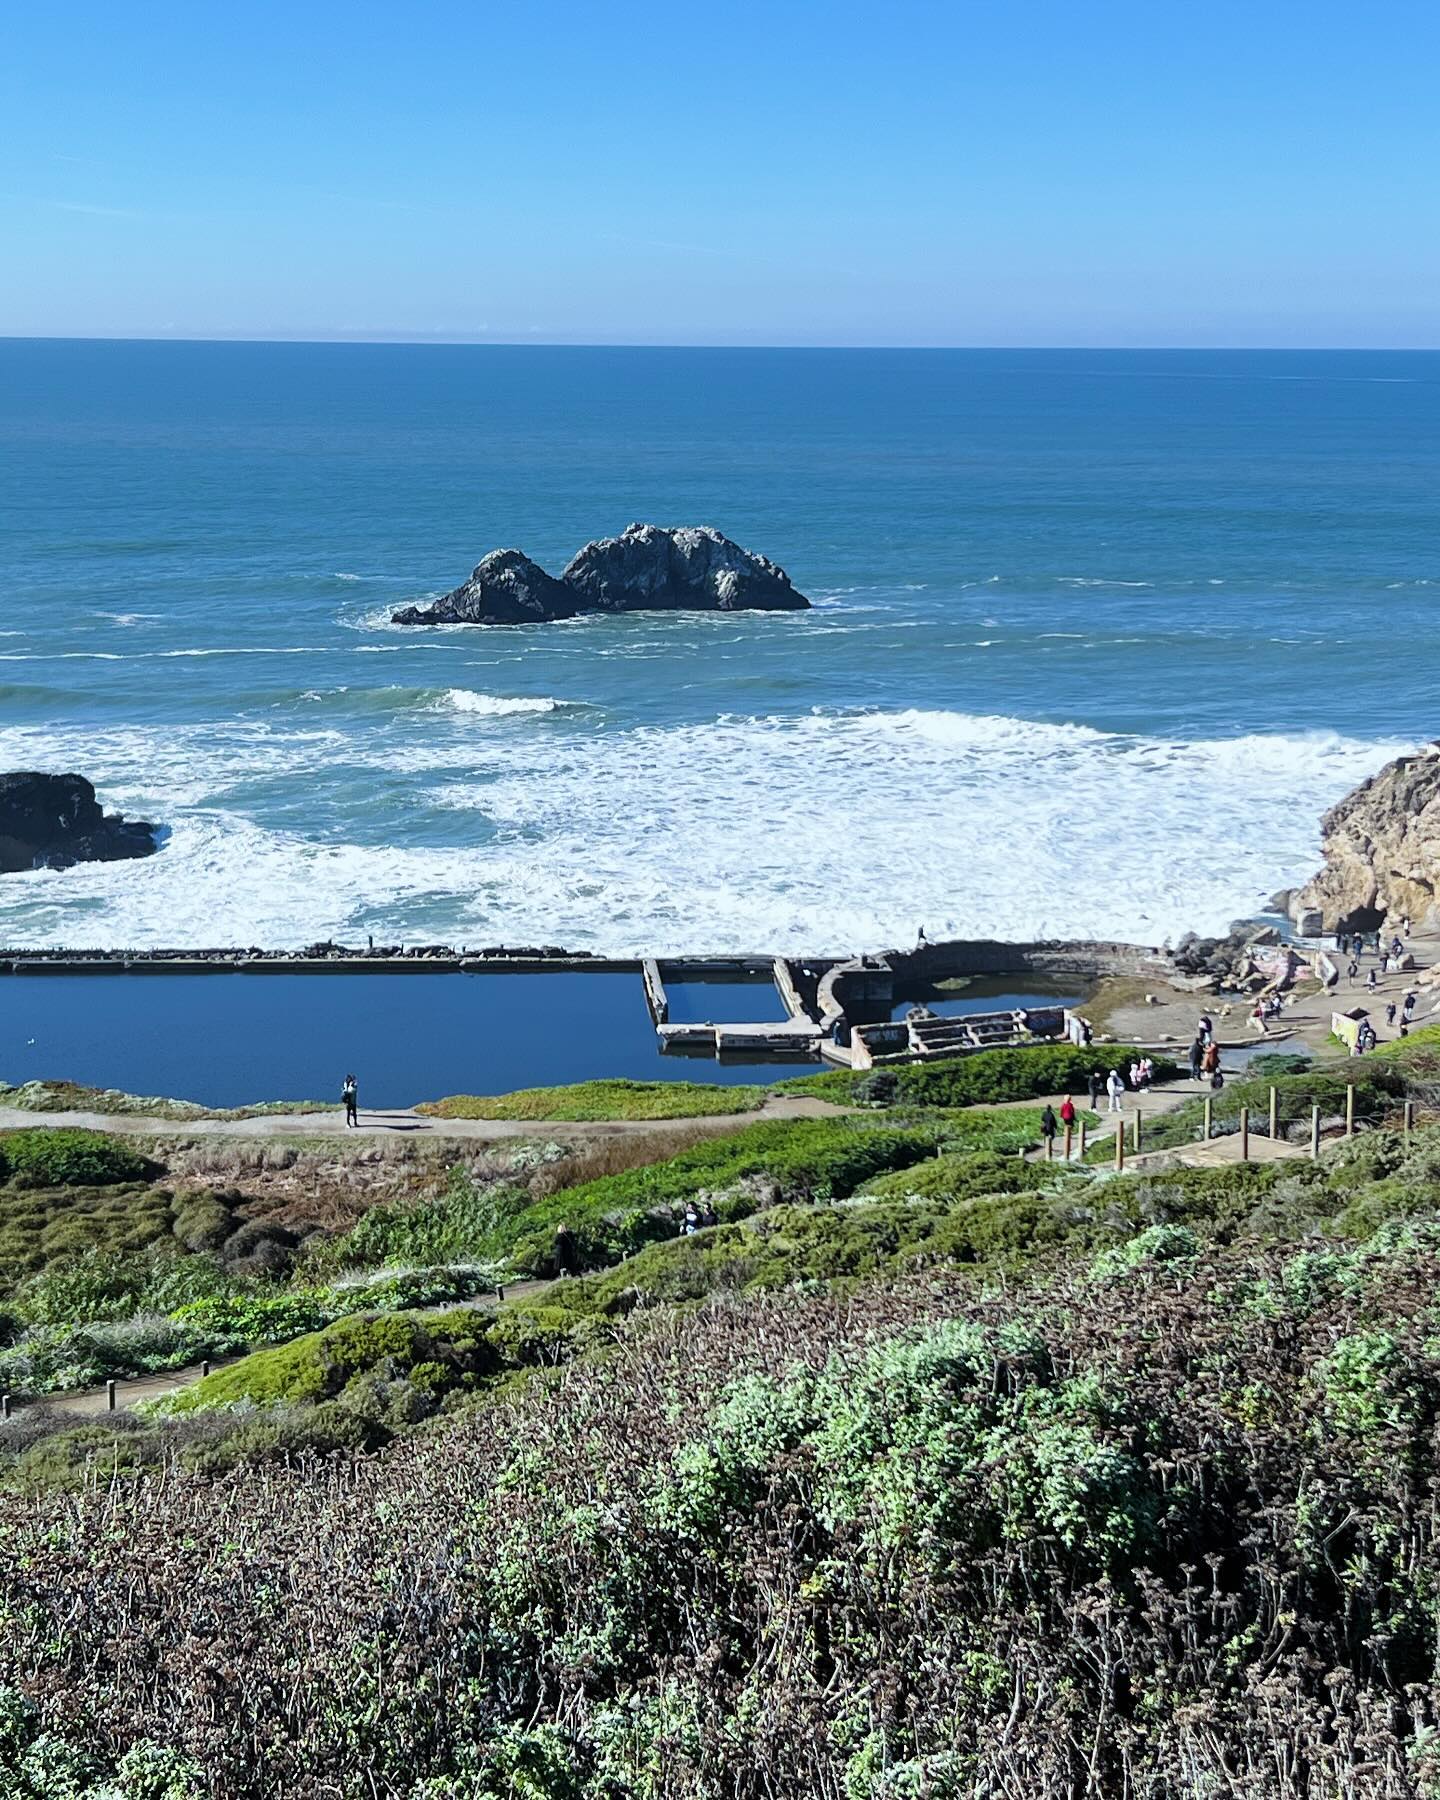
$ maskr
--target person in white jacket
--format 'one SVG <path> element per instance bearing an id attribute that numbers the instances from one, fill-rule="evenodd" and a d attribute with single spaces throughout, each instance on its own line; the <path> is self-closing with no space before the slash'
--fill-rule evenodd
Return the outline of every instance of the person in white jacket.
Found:
<path id="1" fill-rule="evenodd" d="M 1112 1068 L 1107 1078 L 1106 1089 L 1108 1096 L 1108 1111 L 1113 1114 L 1123 1112 L 1124 1083 L 1117 1070 Z"/>

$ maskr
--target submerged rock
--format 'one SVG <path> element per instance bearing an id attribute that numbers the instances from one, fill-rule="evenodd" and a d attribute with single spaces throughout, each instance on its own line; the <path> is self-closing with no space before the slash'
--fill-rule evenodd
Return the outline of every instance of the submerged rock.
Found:
<path id="1" fill-rule="evenodd" d="M 663 610 L 800 610 L 811 603 L 794 588 L 786 572 L 767 558 L 743 548 L 712 527 L 665 528 L 634 523 L 618 536 L 587 543 L 555 579 L 517 549 L 487 554 L 466 583 L 427 606 L 410 606 L 391 615 L 397 624 L 513 624 L 569 618 L 579 614 Z"/>
<path id="2" fill-rule="evenodd" d="M 20 771 L 0 775 L 0 873 L 13 873 L 40 867 L 65 868 L 84 861 L 121 860 L 147 856 L 157 849 L 155 829 L 150 823 L 105 813 L 97 801 L 92 783 L 78 775 Z"/>
<path id="3" fill-rule="evenodd" d="M 579 609 L 577 599 L 570 589 L 517 549 L 502 549 L 486 554 L 465 583 L 428 606 L 412 606 L 393 613 L 392 622 L 402 624 L 483 623 L 530 623 L 570 617 Z"/>
<path id="4" fill-rule="evenodd" d="M 1410 919 L 1413 927 L 1440 927 L 1440 743 L 1429 744 L 1417 754 L 1396 759 L 1328 811 L 1321 824 L 1325 865 L 1312 881 L 1291 896 L 1291 916 L 1319 912 L 1325 931 L 1376 929 L 1386 920 Z"/>

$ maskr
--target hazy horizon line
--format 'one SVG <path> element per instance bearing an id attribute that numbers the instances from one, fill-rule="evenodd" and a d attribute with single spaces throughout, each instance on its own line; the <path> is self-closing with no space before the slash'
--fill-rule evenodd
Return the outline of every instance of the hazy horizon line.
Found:
<path id="1" fill-rule="evenodd" d="M 492 336 L 373 334 L 334 335 L 282 334 L 269 335 L 194 333 L 33 333 L 0 331 L 0 343 L 69 343 L 204 344 L 244 346 L 289 345 L 323 347 L 506 348 L 595 350 L 720 351 L 982 352 L 999 354 L 1072 352 L 1090 354 L 1234 354 L 1238 353 L 1396 355 L 1440 353 L 1440 344 L 1383 345 L 1239 343 L 1229 344 L 1164 342 L 1125 344 L 1103 343 L 997 343 L 845 341 L 810 343 L 754 341 L 685 342 Z"/>

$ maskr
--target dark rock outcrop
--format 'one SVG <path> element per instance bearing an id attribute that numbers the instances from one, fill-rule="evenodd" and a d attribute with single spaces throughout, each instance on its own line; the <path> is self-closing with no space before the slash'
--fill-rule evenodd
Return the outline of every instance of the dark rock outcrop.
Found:
<path id="1" fill-rule="evenodd" d="M 397 624 L 513 624 L 568 618 L 581 614 L 663 610 L 801 610 L 811 603 L 794 588 L 786 572 L 766 557 L 740 547 L 712 527 L 665 528 L 634 523 L 618 536 L 591 542 L 576 554 L 557 580 L 517 550 L 495 551 L 483 559 L 466 583 L 427 606 L 410 606 L 391 615 Z"/>
<path id="2" fill-rule="evenodd" d="M 393 614 L 394 624 L 486 623 L 507 624 L 540 622 L 570 617 L 580 608 L 572 590 L 518 550 L 506 549 L 491 552 L 482 559 L 465 583 L 428 606 L 410 606 Z"/>
<path id="3" fill-rule="evenodd" d="M 1440 927 L 1440 743 L 1429 744 L 1416 754 L 1397 758 L 1335 805 L 1321 821 L 1325 865 L 1312 881 L 1291 897 L 1292 917 L 1318 912 L 1325 930 L 1378 928 L 1387 919 L 1409 918 L 1414 926 Z"/>
<path id="4" fill-rule="evenodd" d="M 0 775 L 0 875 L 39 867 L 66 868 L 80 862 L 132 859 L 149 855 L 158 847 L 152 824 L 105 813 L 97 801 L 92 783 L 78 775 L 21 771 Z"/>
<path id="5" fill-rule="evenodd" d="M 621 535 L 588 543 L 567 566 L 560 577 L 589 607 L 599 611 L 672 610 L 788 610 L 808 608 L 809 601 L 794 589 L 787 574 L 766 557 L 746 550 L 710 527 L 665 528 L 633 523 Z"/>

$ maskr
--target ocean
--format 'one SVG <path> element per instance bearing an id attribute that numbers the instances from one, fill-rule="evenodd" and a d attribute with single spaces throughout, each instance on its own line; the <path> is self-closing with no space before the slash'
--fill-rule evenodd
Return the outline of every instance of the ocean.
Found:
<path id="1" fill-rule="evenodd" d="M 1164 938 L 1224 927 L 1315 867 L 1320 811 L 1391 756 L 1435 733 L 1440 581 L 1440 354 L 678 350 L 0 341 L 0 768 L 73 768 L 94 778 L 106 803 L 164 823 L 169 840 L 150 861 L 0 877 L 0 944 L 300 946 L 318 939 L 562 946 L 611 953 L 839 953 L 950 935 Z M 514 544 L 555 570 L 584 542 L 638 520 L 710 524 L 780 562 L 816 604 L 808 614 L 635 616 L 520 628 L 398 629 L 389 611 L 457 584 L 486 550 Z"/>

